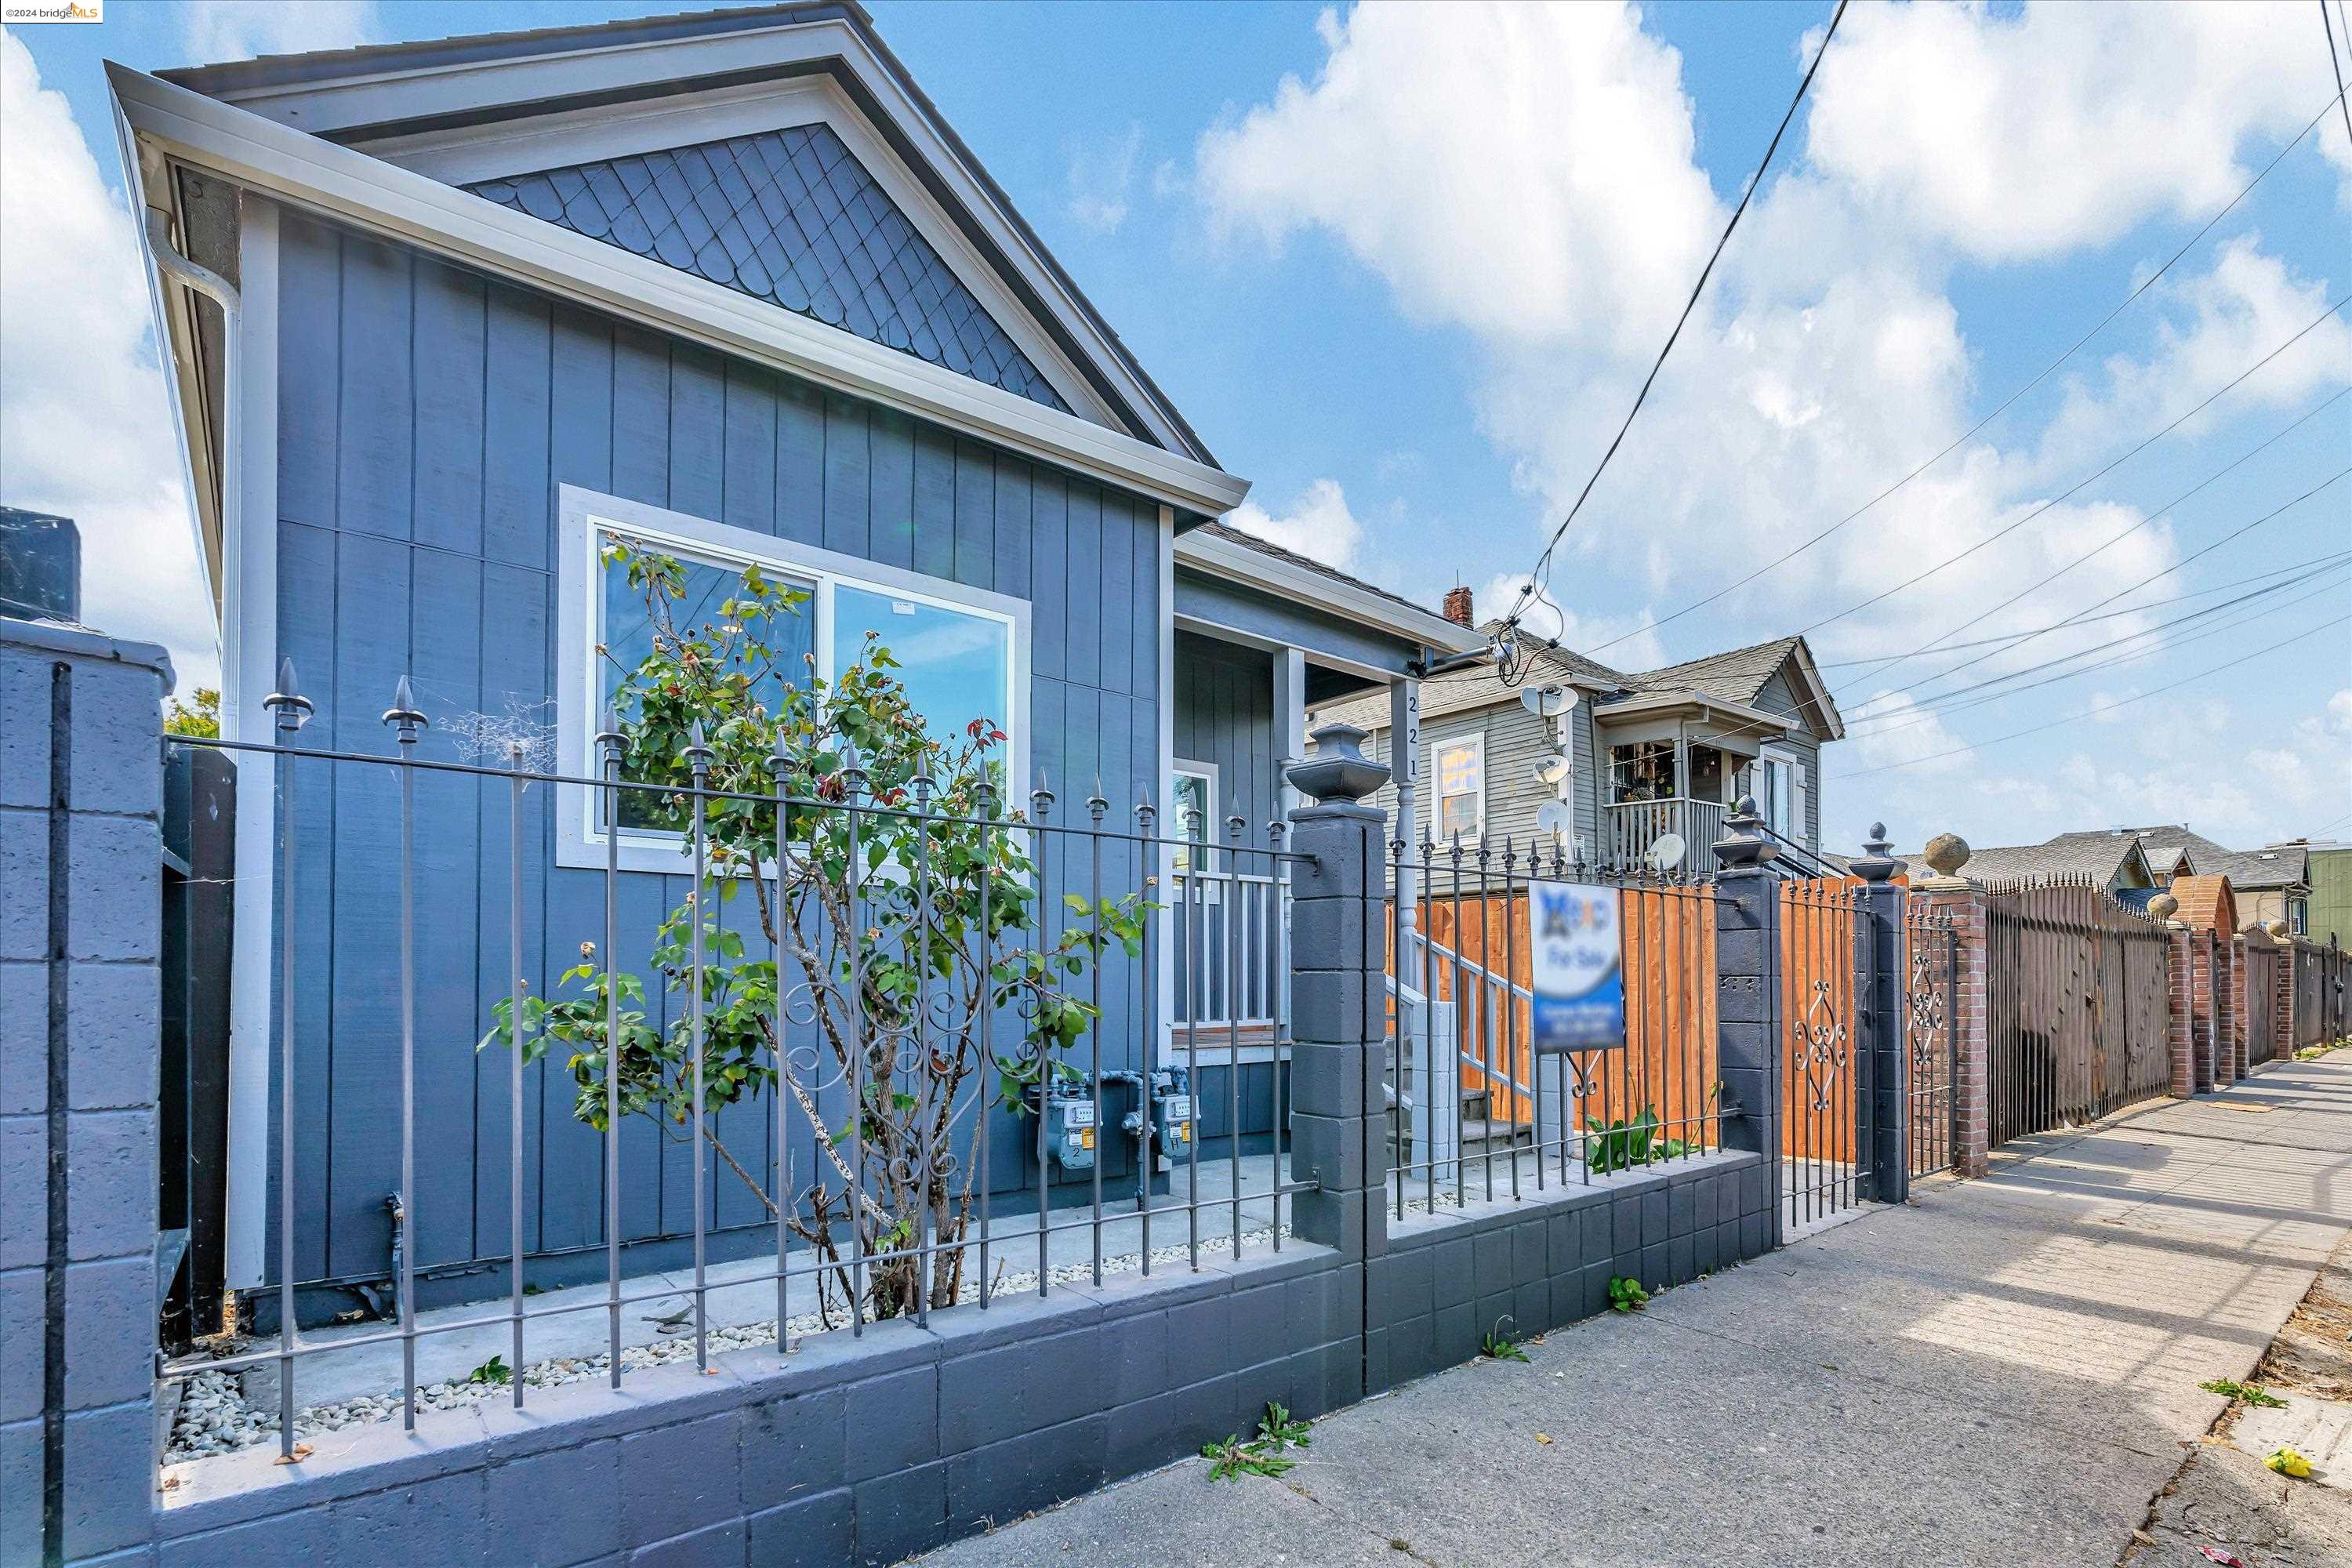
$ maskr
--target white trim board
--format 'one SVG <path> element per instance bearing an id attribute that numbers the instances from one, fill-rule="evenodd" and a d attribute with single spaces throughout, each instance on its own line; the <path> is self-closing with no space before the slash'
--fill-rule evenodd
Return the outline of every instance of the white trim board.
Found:
<path id="1" fill-rule="evenodd" d="M 487 107 L 528 105 L 640 91 L 654 84 L 756 76 L 766 85 L 818 72 L 844 72 L 879 109 L 943 187 L 1158 439 L 1172 450 L 1198 449 L 1160 395 L 1135 369 L 1112 334 L 1004 203 L 1004 199 L 928 102 L 881 54 L 866 28 L 846 17 L 785 17 L 765 26 L 347 75 L 222 89 L 217 101 L 320 137 L 478 113 Z M 530 134 L 509 123 L 376 139 L 368 144 L 383 156 L 448 154 L 466 144 L 491 145 Z M 638 112 L 631 104 L 613 104 L 584 112 L 617 122 Z"/>
<path id="2" fill-rule="evenodd" d="M 1486 635 L 1446 620 L 1442 616 L 1400 603 L 1372 590 L 1194 529 L 1176 540 L 1175 557 L 1183 565 L 1220 578 L 1285 595 L 1412 642 L 1456 653 L 1486 647 Z M 1318 662 L 1329 662 L 1318 653 Z"/>
<path id="3" fill-rule="evenodd" d="M 386 162 L 319 139 L 111 62 L 108 73 L 120 109 L 137 135 L 160 142 L 167 154 L 344 224 L 934 422 L 1162 502 L 1208 515 L 1221 515 L 1246 497 L 1248 483 L 1210 466 L 785 310 L 772 304 L 499 205 Z"/>

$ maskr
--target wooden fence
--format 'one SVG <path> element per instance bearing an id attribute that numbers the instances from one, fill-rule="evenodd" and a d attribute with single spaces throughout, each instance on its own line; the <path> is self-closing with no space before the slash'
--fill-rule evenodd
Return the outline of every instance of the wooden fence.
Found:
<path id="1" fill-rule="evenodd" d="M 1986 1034 L 1988 1058 L 1988 1141 L 1991 1144 L 2063 1124 L 2084 1122 L 2168 1090 L 2168 933 L 2160 924 L 2126 908 L 2089 883 L 2067 881 L 1994 891 L 1987 898 Z"/>
<path id="2" fill-rule="evenodd" d="M 1655 1112 L 1668 1135 L 1696 1146 L 1713 1145 L 1717 1085 L 1715 893 L 1706 885 L 1623 888 L 1622 940 L 1629 1042 L 1626 1050 L 1586 1053 L 1590 1085 L 1580 1100 L 1579 1128 Z M 1486 1091 L 1491 1120 L 1524 1125 L 1533 1122 L 1535 1078 L 1528 989 L 1532 978 L 1527 899 L 1523 890 L 1428 899 L 1420 902 L 1420 929 L 1442 952 L 1424 974 L 1410 963 L 1402 983 L 1444 1003 L 1463 999 L 1456 1015 L 1464 1092 Z M 1483 982 L 1478 968 L 1496 977 Z"/>
<path id="3" fill-rule="evenodd" d="M 2293 1043 L 2297 1049 L 2343 1040 L 2352 1026 L 2347 1016 L 2347 983 L 2352 983 L 2352 956 L 2332 940 L 2326 946 L 2295 937 L 2288 942 L 2293 966 Z"/>

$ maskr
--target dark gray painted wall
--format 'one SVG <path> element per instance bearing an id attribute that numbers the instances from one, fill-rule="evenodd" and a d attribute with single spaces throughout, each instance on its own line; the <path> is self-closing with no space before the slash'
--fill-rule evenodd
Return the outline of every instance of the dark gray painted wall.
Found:
<path id="1" fill-rule="evenodd" d="M 404 671 L 434 723 L 421 754 L 457 757 L 456 721 L 470 713 L 552 721 L 556 488 L 565 482 L 1031 599 L 1034 610 L 1033 758 L 1061 796 L 1055 820 L 1083 821 L 1085 785 L 1099 773 L 1118 826 L 1128 805 L 1158 789 L 1158 508 L 925 424 L 289 214 L 281 237 L 278 639 L 318 710 L 304 744 L 388 754 L 380 716 Z M 385 1196 L 397 1182 L 397 793 L 389 771 L 304 763 L 298 786 L 297 1279 L 381 1277 L 389 1267 Z M 507 786 L 444 776 L 420 779 L 418 1102 L 419 1189 L 412 1197 L 422 1267 L 500 1255 L 508 1248 L 509 1088 L 504 1054 L 473 1050 L 507 978 Z M 602 1243 L 602 1140 L 571 1117 L 572 1086 L 559 1061 L 525 1075 L 525 1248 L 552 1253 Z M 527 979 L 540 994 L 602 927 L 599 873 L 554 869 L 549 801 L 534 790 L 522 809 Z M 691 1226 L 688 1160 L 639 1120 L 623 1136 L 625 1237 L 674 1235 Z M 1123 966 L 1106 984 L 1105 1063 L 1133 1064 L 1143 975 Z M 683 878 L 625 878 L 623 961 L 684 890 Z M 755 1170 L 776 1165 L 771 1106 L 727 1111 L 718 1132 Z M 723 1169 L 710 1184 L 710 1224 L 748 1225 L 765 1212 Z M 1022 1185 L 1024 1141 L 998 1116 L 992 1185 Z M 421 1289 L 425 1300 L 503 1288 L 480 1276 Z M 1083 855 L 1055 851 L 1055 890 L 1077 886 Z M 1106 888 L 1132 887 L 1136 868 L 1107 857 Z M 800 1181 L 814 1168 L 804 1135 L 792 1156 Z"/>

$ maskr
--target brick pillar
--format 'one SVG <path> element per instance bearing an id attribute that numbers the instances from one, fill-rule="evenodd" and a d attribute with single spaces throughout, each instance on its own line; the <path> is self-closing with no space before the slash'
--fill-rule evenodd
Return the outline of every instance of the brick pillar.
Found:
<path id="1" fill-rule="evenodd" d="M 2194 996 L 2190 932 L 2176 923 L 2168 929 L 2167 952 L 2168 1039 L 2169 1092 L 2173 1098 L 2189 1098 L 2198 1091 L 2193 1031 Z"/>
<path id="2" fill-rule="evenodd" d="M 2212 945 L 2210 933 L 2191 931 L 2189 935 L 2189 1006 L 2197 1092 L 2210 1092 L 2216 1088 L 2214 1047 L 2210 1000 Z"/>
<path id="3" fill-rule="evenodd" d="M 1290 812 L 1292 849 L 1312 860 L 1294 868 L 1291 953 L 1291 1173 L 1294 1180 L 1319 1182 L 1318 1190 L 1298 1193 L 1293 1209 L 1294 1234 L 1360 1259 L 1385 1252 L 1385 1211 L 1380 1200 L 1388 1174 L 1383 1058 L 1385 1036 L 1384 816 L 1361 803 L 1388 780 L 1388 770 L 1358 751 L 1365 731 L 1335 723 L 1317 730 L 1315 757 L 1287 769 L 1287 780 L 1315 803 Z"/>
<path id="4" fill-rule="evenodd" d="M 81 1563 L 143 1553 L 152 1541 L 156 1437 L 152 1394 L 156 1343 L 157 1117 L 160 1012 L 161 808 L 160 703 L 172 680 L 163 650 L 58 626 L 0 619 L 0 1563 Z"/>
<path id="5" fill-rule="evenodd" d="M 1890 880 L 1901 864 L 1889 858 L 1884 824 L 1873 824 L 1863 856 L 1849 862 L 1849 869 L 1864 881 L 1862 915 L 1856 925 L 1856 996 L 1862 1000 L 1857 1021 L 1872 1066 L 1872 1196 L 1881 1202 L 1900 1203 L 1908 1197 L 1909 1058 L 1904 994 L 1906 973 L 1904 887 Z"/>
<path id="6" fill-rule="evenodd" d="M 1987 986 L 1988 915 L 1983 895 L 1964 879 L 1955 875 L 1914 879 L 1910 891 L 1931 910 L 1943 911 L 1957 933 L 1957 971 L 1952 1019 L 1954 1056 L 1953 1111 L 1953 1170 L 1963 1177 L 1982 1177 L 1989 1170 L 1989 1057 Z"/>
<path id="7" fill-rule="evenodd" d="M 1725 1149 L 1759 1152 L 1768 1162 L 1770 1201 L 1768 1235 L 1761 1238 L 1743 1237 L 1743 1252 L 1759 1238 L 1776 1248 L 1782 1241 L 1787 1207 L 1780 1195 L 1782 1075 L 1785 1039 L 1781 1009 L 1779 876 L 1765 860 L 1766 841 L 1752 800 L 1744 796 L 1726 817 L 1727 837 L 1712 846 L 1721 868 L 1717 879 L 1717 1072 L 1727 1106 L 1737 1106 L 1739 1115 L 1725 1119 L 1721 1133 Z"/>

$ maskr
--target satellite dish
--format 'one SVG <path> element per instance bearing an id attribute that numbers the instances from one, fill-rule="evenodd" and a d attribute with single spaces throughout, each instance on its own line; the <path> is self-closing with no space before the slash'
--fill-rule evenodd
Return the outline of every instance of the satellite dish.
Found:
<path id="1" fill-rule="evenodd" d="M 1682 836 L 1668 831 L 1652 842 L 1643 858 L 1650 869 L 1662 873 L 1674 870 L 1681 865 L 1686 854 L 1686 844 Z"/>
<path id="2" fill-rule="evenodd" d="M 1549 785 L 1556 785 L 1568 776 L 1572 765 L 1570 759 L 1564 755 L 1553 754 L 1540 759 L 1534 764 L 1533 774 L 1538 783 Z"/>
<path id="3" fill-rule="evenodd" d="M 1539 807 L 1537 818 L 1537 828 L 1539 833 L 1557 835 L 1567 831 L 1570 825 L 1569 810 L 1563 803 L 1552 800 Z"/>
<path id="4" fill-rule="evenodd" d="M 1540 718 L 1554 718 L 1563 713 L 1575 704 L 1574 693 L 1557 684 L 1541 687 L 1528 687 L 1520 691 L 1519 700 L 1528 711 Z"/>

